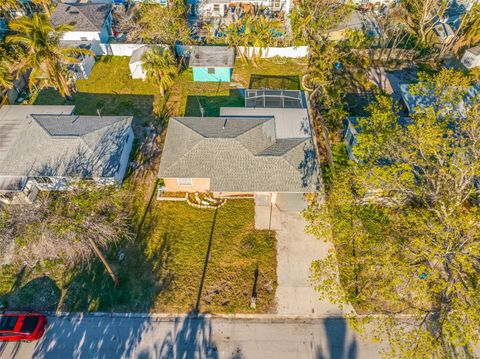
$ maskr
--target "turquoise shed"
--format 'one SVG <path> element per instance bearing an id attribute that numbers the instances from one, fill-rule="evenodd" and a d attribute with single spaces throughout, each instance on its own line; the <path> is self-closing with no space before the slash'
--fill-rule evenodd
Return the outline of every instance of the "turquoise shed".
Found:
<path id="1" fill-rule="evenodd" d="M 192 69 L 193 73 L 193 80 L 196 82 L 230 82 L 233 70 L 235 59 L 235 49 L 221 46 L 194 46 L 190 55 L 189 65 Z"/>

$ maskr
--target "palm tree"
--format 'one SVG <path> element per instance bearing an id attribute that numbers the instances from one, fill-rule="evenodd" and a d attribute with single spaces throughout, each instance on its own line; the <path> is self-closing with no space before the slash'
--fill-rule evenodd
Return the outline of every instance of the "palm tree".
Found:
<path id="1" fill-rule="evenodd" d="M 17 0 L 4 0 L 0 1 L 0 12 L 9 12 L 15 10 L 19 8 L 19 4 Z"/>
<path id="2" fill-rule="evenodd" d="M 69 97 L 72 93 L 71 83 L 67 66 L 69 64 L 77 63 L 79 61 L 75 56 L 80 54 L 95 55 L 90 50 L 75 48 L 64 48 L 60 46 L 60 40 L 63 33 L 72 29 L 70 25 L 62 25 L 55 27 L 50 23 L 47 15 L 34 13 L 31 18 L 27 17 L 23 17 L 13 21 L 9 25 L 14 34 L 7 36 L 6 41 L 17 45 L 23 48 L 25 52 L 24 57 L 21 61 L 21 65 L 22 69 L 32 69 L 29 81 L 30 91 L 36 82 L 40 81 L 40 87 L 47 86 L 52 86 L 64 97 Z"/>
<path id="3" fill-rule="evenodd" d="M 164 49 L 157 46 L 154 46 L 142 56 L 142 68 L 146 73 L 147 78 L 151 80 L 159 87 L 160 95 L 164 96 L 166 91 L 174 82 L 174 80 L 178 73 L 178 69 L 173 54 L 168 49 Z"/>
<path id="4" fill-rule="evenodd" d="M 49 15 L 50 17 L 50 8 L 52 4 L 52 1 L 50 0 L 30 0 L 33 4 L 38 5 L 40 5 L 44 10 L 48 17 Z"/>
<path id="5" fill-rule="evenodd" d="M 249 16 L 245 18 L 245 40 L 252 46 L 258 48 L 258 51 L 252 50 L 250 55 L 253 65 L 257 66 L 259 61 L 263 55 L 264 49 L 272 45 L 274 40 L 273 35 L 279 32 L 282 28 L 280 21 L 275 19 L 269 19 L 260 15 L 258 16 Z"/>

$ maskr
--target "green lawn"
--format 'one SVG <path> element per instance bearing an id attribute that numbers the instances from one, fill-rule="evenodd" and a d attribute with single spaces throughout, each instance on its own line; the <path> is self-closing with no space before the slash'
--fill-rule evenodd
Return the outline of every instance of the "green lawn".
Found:
<path id="1" fill-rule="evenodd" d="M 214 211 L 194 208 L 185 203 L 153 201 L 149 211 L 145 211 L 153 189 L 160 156 L 150 161 L 140 176 L 132 176 L 125 181 L 124 188 L 132 194 L 129 207 L 135 229 L 142 225 L 140 235 L 135 241 L 119 244 L 105 254 L 119 278 L 120 286 L 116 289 L 99 260 L 95 260 L 83 267 L 67 268 L 61 263 L 39 263 L 32 269 L 21 271 L 19 265 L 0 268 L 0 299 L 8 300 L 17 308 L 53 309 L 57 308 L 68 311 L 151 311 L 180 312 L 192 310 L 195 306 L 203 274 L 209 241 L 211 237 L 211 257 L 207 264 L 200 303 L 200 310 L 210 312 L 255 312 L 249 307 L 257 270 L 256 292 L 258 296 L 256 312 L 273 312 L 276 283 L 276 254 L 274 233 L 254 230 L 254 205 L 252 200 L 230 200 L 219 209 L 214 222 Z M 97 62 L 88 80 L 78 81 L 78 92 L 67 102 L 51 89 L 43 89 L 34 100 L 34 104 L 75 104 L 77 114 L 96 115 L 99 109 L 103 115 L 133 115 L 136 125 L 145 125 L 155 118 L 152 108 L 163 106 L 164 99 L 157 96 L 157 91 L 151 83 L 130 79 L 127 57 L 102 57 Z M 244 106 L 244 100 L 238 88 L 250 86 L 251 74 L 270 75 L 301 76 L 306 70 L 305 65 L 296 60 L 288 60 L 286 64 L 276 64 L 270 61 L 263 61 L 258 68 L 238 62 L 234 70 L 232 83 L 193 83 L 191 70 L 187 69 L 180 75 L 172 88 L 166 104 L 172 115 L 201 116 L 200 107 L 204 108 L 204 116 L 218 116 L 221 106 Z M 119 260 L 119 252 L 125 253 L 125 259 Z M 37 295 L 43 287 L 44 293 Z M 289 83 L 298 83 L 294 79 Z M 163 136 L 159 140 L 160 147 Z"/>
<path id="2" fill-rule="evenodd" d="M 209 242 L 211 238 L 211 256 L 207 264 L 200 306 L 200 311 L 217 312 L 251 312 L 250 301 L 254 284 L 255 272 L 258 267 L 259 273 L 257 284 L 257 312 L 268 312 L 273 310 L 276 284 L 276 256 L 274 235 L 254 229 L 254 204 L 252 200 L 230 200 L 218 210 L 216 218 L 214 209 L 198 209 L 181 202 L 156 202 L 146 220 L 144 236 L 147 256 L 155 265 L 155 272 L 159 274 L 163 285 L 160 289 L 155 304 L 156 311 L 189 311 L 195 307 L 205 263 Z"/>
<path id="3" fill-rule="evenodd" d="M 274 232 L 270 237 L 268 231 L 254 230 L 254 205 L 252 200 L 231 200 L 219 209 L 215 220 L 215 210 L 193 208 L 185 203 L 155 201 L 146 218 L 140 237 L 135 241 L 119 244 L 106 255 L 119 278 L 120 286 L 116 288 L 99 260 L 93 260 L 88 266 L 69 268 L 60 263 L 39 263 L 35 268 L 22 271 L 19 266 L 0 267 L 0 300 L 6 300 L 13 309 L 81 311 L 124 311 L 185 312 L 194 309 L 197 299 L 211 235 L 211 259 L 207 264 L 199 310 L 203 312 L 270 312 L 274 310 L 274 302 L 276 282 L 276 257 Z M 250 310 L 250 300 L 257 267 L 259 272 L 257 283 L 257 310 Z M 126 255 L 121 262 L 119 257 L 120 250 Z"/>
<path id="4" fill-rule="evenodd" d="M 76 106 L 75 113 L 81 115 L 97 115 L 98 110 L 103 115 L 129 115 L 134 116 L 136 124 L 145 125 L 154 119 L 153 110 L 155 105 L 161 106 L 162 100 L 157 94 L 159 90 L 150 82 L 137 79 L 131 79 L 128 65 L 129 57 L 119 57 L 105 56 L 98 59 L 88 79 L 77 81 L 77 91 L 71 100 L 65 100 L 54 90 L 50 88 L 42 90 L 34 100 L 35 105 L 58 105 L 67 104 Z"/>

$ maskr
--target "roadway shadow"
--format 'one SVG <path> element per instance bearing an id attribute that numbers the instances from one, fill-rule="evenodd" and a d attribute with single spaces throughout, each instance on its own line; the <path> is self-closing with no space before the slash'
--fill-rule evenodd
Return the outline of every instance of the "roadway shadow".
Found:
<path id="1" fill-rule="evenodd" d="M 194 312 L 190 312 L 184 319 L 180 319 L 176 318 L 172 325 L 172 329 L 168 331 L 161 342 L 156 345 L 145 348 L 141 348 L 133 352 L 134 356 L 139 359 L 155 358 L 170 359 L 192 359 L 196 358 L 215 359 L 219 358 L 217 346 L 213 339 L 212 320 Z"/>
<path id="2" fill-rule="evenodd" d="M 355 337 L 351 338 L 346 337 L 348 333 L 347 331 L 348 327 L 345 318 L 334 318 L 326 318 L 324 321 L 324 329 L 326 336 L 327 343 L 326 344 L 326 349 L 321 346 L 317 347 L 316 359 L 357 359 L 357 341 Z"/>

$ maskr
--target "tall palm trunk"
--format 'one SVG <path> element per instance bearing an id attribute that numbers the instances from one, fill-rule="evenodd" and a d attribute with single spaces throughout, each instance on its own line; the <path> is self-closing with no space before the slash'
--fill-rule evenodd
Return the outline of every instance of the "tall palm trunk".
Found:
<path id="1" fill-rule="evenodd" d="M 91 238 L 87 238 L 92 248 L 96 254 L 102 262 L 113 281 L 116 287 L 117 286 L 119 285 L 119 282 L 117 277 L 113 270 L 110 266 L 106 259 L 98 247 L 95 243 Z"/>

